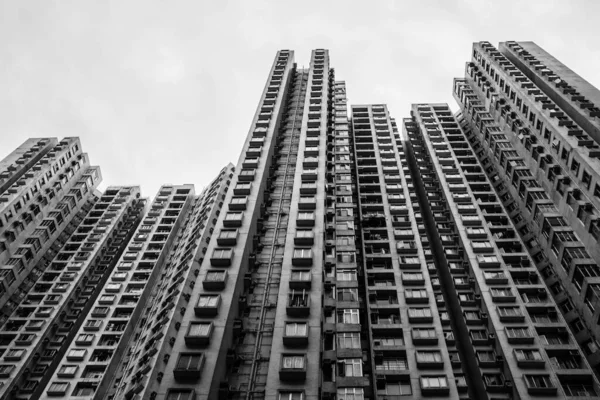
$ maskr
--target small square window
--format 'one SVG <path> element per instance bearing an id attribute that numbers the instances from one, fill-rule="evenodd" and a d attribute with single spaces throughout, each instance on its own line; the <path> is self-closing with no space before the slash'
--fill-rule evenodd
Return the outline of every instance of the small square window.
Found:
<path id="1" fill-rule="evenodd" d="M 297 347 L 306 346 L 308 343 L 308 324 L 304 322 L 287 322 L 285 325 L 285 329 L 284 333 L 283 340 L 284 345 L 292 347 Z"/>
<path id="2" fill-rule="evenodd" d="M 195 315 L 199 317 L 204 317 L 215 316 L 218 314 L 218 310 L 220 303 L 221 299 L 220 295 L 200 295 L 197 303 L 195 307 Z"/>
<path id="3" fill-rule="evenodd" d="M 210 261 L 212 266 L 230 266 L 232 261 L 233 255 L 233 249 L 229 248 L 214 248 Z"/>
<path id="4" fill-rule="evenodd" d="M 186 345 L 193 347 L 194 346 L 204 346 L 210 344 L 210 337 L 214 328 L 212 323 L 208 322 L 192 322 L 189 327 L 187 333 L 185 337 L 185 341 Z"/>
<path id="5" fill-rule="evenodd" d="M 178 381 L 199 380 L 201 376 L 201 370 L 204 363 L 204 355 L 201 353 L 181 353 L 178 358 L 177 363 L 173 371 L 175 379 Z"/>
<path id="6" fill-rule="evenodd" d="M 279 374 L 282 381 L 304 381 L 306 377 L 306 356 L 303 354 L 283 354 L 281 360 L 281 365 Z"/>

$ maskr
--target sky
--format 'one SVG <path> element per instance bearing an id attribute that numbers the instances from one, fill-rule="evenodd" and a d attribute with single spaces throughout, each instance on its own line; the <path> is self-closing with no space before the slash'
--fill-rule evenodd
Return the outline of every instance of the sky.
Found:
<path id="1" fill-rule="evenodd" d="M 463 76 L 465 63 L 470 58 L 472 42 L 488 40 L 496 46 L 501 40 L 534 41 L 594 85 L 600 86 L 600 30 L 597 18 L 600 13 L 600 1 L 514 0 L 494 1 L 472 0 L 271 1 L 255 0 L 228 1 L 170 0 L 59 0 L 0 0 L 0 159 L 29 137 L 57 137 L 78 136 L 93 165 L 100 165 L 103 177 L 102 189 L 109 185 L 142 185 L 142 194 L 153 198 L 161 184 L 195 183 L 197 193 L 229 162 L 236 164 L 277 49 L 294 49 L 298 66 L 308 65 L 311 49 L 328 48 L 337 79 L 346 81 L 349 104 L 387 103 L 393 117 L 399 119 L 408 116 L 411 103 L 443 102 L 458 110 L 452 95 L 452 78 Z"/>

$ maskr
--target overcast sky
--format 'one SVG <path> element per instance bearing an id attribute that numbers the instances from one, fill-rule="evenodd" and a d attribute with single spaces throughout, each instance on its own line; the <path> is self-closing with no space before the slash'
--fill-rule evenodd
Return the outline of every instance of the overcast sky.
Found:
<path id="1" fill-rule="evenodd" d="M 600 13 L 600 0 L 482 1 L 478 0 L 344 1 L 172 0 L 106 1 L 0 0 L 0 158 L 29 137 L 79 136 L 93 164 L 101 166 L 105 185 L 141 184 L 144 196 L 153 196 L 162 183 L 194 183 L 198 193 L 228 161 L 236 163 L 276 50 L 295 49 L 298 65 L 308 64 L 311 48 L 328 48 L 337 79 L 346 80 L 349 103 L 387 103 L 394 118 L 407 116 L 411 102 L 448 102 L 454 110 L 458 109 L 452 97 L 452 78 L 463 75 L 464 63 L 469 59 L 472 42 L 487 40 L 495 45 L 506 40 L 533 40 L 596 86 L 600 86 L 600 30 L 597 18 Z"/>

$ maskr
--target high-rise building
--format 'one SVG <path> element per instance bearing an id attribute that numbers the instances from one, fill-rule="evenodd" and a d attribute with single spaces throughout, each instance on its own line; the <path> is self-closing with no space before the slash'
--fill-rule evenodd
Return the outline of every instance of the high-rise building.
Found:
<path id="1" fill-rule="evenodd" d="M 29 139 L 0 162 L 0 323 L 3 323 L 31 289 L 53 258 L 64 244 L 96 199 L 95 189 L 101 180 L 100 169 L 96 167 L 90 167 L 87 154 L 83 153 L 79 139 L 74 136 L 59 141 L 55 138 L 43 138 Z"/>
<path id="2" fill-rule="evenodd" d="M 20 269 L 13 257 L 36 273 L 35 281 L 20 280 L 0 332 L 0 399 L 85 398 L 89 399 L 244 400 L 480 399 L 495 400 L 565 398 L 600 398 L 596 374 L 600 356 L 596 345 L 597 297 L 600 293 L 597 212 L 600 202 L 599 150 L 598 91 L 532 43 L 506 42 L 496 51 L 488 42 L 475 43 L 466 78 L 454 80 L 454 93 L 462 109 L 454 116 L 447 104 L 415 104 L 399 128 L 385 104 L 347 105 L 345 82 L 336 80 L 327 49 L 313 50 L 308 68 L 298 68 L 291 50 L 277 52 L 237 164 L 228 166 L 197 196 L 192 185 L 163 185 L 151 203 L 139 198 L 138 187 L 109 187 L 103 194 L 90 197 L 91 207 L 73 219 L 45 263 L 33 262 L 16 242 L 32 245 L 12 221 L 2 251 L 4 270 Z M 57 142 L 28 141 L 1 164 L 18 164 L 0 175 L 2 194 L 26 185 L 18 178 L 44 158 Z M 15 197 L 0 197 L 16 213 Z M 17 163 L 22 152 L 30 155 Z"/>
<path id="3" fill-rule="evenodd" d="M 460 120 L 472 147 L 484 167 L 543 278 L 588 361 L 598 374 L 600 370 L 600 327 L 598 323 L 600 315 L 600 248 L 597 243 L 600 238 L 600 110 L 600 92 L 532 42 L 502 42 L 498 50 L 487 42 L 474 43 L 471 61 L 466 64 L 466 77 L 454 81 L 454 94 L 461 108 Z"/>
<path id="4" fill-rule="evenodd" d="M 84 321 L 87 314 L 96 312 L 91 306 L 100 293 L 116 261 L 116 257 L 125 248 L 144 212 L 144 202 L 139 200 L 139 187 L 109 187 L 99 198 L 46 268 L 0 330 L 2 361 L 0 368 L 0 397 L 17 399 L 24 398 L 39 398 L 51 375 L 60 367 L 59 362 L 72 340 L 81 341 L 81 337 L 74 338 L 74 333 Z M 83 359 L 88 350 L 70 352 L 66 355 L 76 360 Z"/>

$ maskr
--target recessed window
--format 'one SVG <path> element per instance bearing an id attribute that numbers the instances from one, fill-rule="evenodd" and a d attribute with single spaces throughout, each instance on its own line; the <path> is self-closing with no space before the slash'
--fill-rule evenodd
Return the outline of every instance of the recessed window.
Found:
<path id="1" fill-rule="evenodd" d="M 344 333 L 338 333 L 336 334 L 338 346 L 341 349 L 360 349 L 361 347 L 360 332 L 346 332 Z"/>
<path id="2" fill-rule="evenodd" d="M 591 176 L 586 170 L 583 170 L 582 179 L 581 178 L 583 185 L 584 183 L 584 187 L 588 190 L 590 189 L 592 177 Z"/>
<path id="3" fill-rule="evenodd" d="M 342 310 L 338 310 L 338 323 L 353 324 L 360 324 L 359 310 L 357 309 L 340 309 Z"/>
<path id="4" fill-rule="evenodd" d="M 359 301 L 358 293 L 358 289 L 356 288 L 339 288 L 336 292 L 337 301 L 355 301 L 353 302 Z"/>
<path id="5" fill-rule="evenodd" d="M 411 385 L 409 380 L 401 380 L 397 382 L 377 382 L 377 394 L 385 398 L 385 395 L 398 396 L 408 396 L 412 395 L 412 390 Z"/>
<path id="6" fill-rule="evenodd" d="M 549 375 L 535 374 L 537 375 L 524 375 L 526 385 L 530 394 L 548 394 L 556 392 L 557 388 L 556 387 L 551 380 Z"/>
<path id="7" fill-rule="evenodd" d="M 342 359 L 338 360 L 338 366 L 339 376 L 344 377 L 363 377 L 363 365 L 362 358 L 348 358 L 346 359 Z"/>

